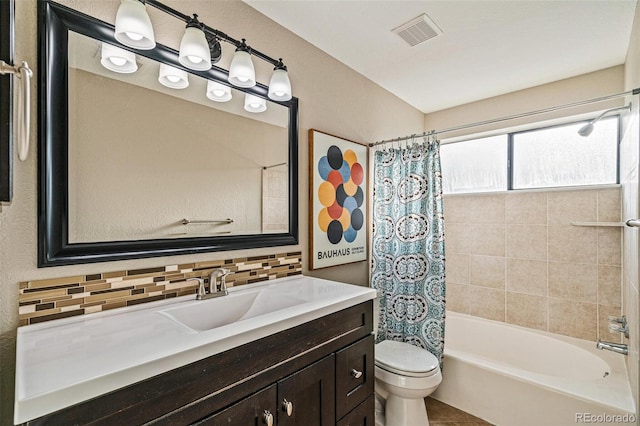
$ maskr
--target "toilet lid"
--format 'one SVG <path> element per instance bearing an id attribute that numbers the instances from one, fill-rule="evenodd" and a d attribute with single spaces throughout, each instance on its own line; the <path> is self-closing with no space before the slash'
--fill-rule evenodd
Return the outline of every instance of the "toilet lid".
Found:
<path id="1" fill-rule="evenodd" d="M 375 363 L 381 368 L 398 374 L 410 376 L 428 376 L 435 373 L 439 367 L 439 363 L 436 357 L 427 350 L 414 346 L 408 343 L 385 340 L 375 345 Z"/>

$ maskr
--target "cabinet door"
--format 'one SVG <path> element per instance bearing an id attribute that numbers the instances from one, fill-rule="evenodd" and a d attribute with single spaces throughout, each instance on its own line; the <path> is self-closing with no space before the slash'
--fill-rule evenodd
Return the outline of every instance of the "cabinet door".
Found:
<path id="1" fill-rule="evenodd" d="M 276 424 L 276 404 L 277 388 L 275 384 L 267 388 L 254 394 L 215 414 L 197 422 L 193 425 L 226 425 L 249 426 L 271 426 Z"/>
<path id="2" fill-rule="evenodd" d="M 375 426 L 375 396 L 371 395 L 368 399 L 363 402 L 345 416 L 335 425 L 339 426 Z"/>
<path id="3" fill-rule="evenodd" d="M 305 368 L 278 382 L 278 413 L 277 418 L 279 426 L 297 425 L 302 426 L 326 426 L 335 424 L 335 371 L 334 356 L 333 354 Z"/>

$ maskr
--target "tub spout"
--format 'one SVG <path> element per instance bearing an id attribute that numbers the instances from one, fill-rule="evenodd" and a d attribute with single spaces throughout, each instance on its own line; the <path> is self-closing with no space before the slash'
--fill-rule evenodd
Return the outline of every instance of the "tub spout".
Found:
<path id="1" fill-rule="evenodd" d="M 629 354 L 628 353 L 628 346 L 625 344 L 616 343 L 610 342 L 606 342 L 599 340 L 598 339 L 596 346 L 596 348 L 601 350 L 605 349 L 608 350 L 625 355 Z"/>

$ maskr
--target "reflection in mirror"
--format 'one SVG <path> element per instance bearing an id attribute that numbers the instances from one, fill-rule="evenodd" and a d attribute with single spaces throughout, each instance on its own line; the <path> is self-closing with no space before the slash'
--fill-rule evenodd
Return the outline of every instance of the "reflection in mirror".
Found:
<path id="1" fill-rule="evenodd" d="M 231 100 L 216 103 L 207 97 L 207 79 L 185 73 L 182 81 L 175 71 L 179 70 L 130 52 L 132 59 L 121 61 L 127 68 L 125 72 L 108 69 L 102 63 L 113 66 L 103 54 L 113 46 L 70 31 L 69 41 L 69 243 L 117 240 L 131 240 L 227 234 L 259 234 L 265 232 L 288 232 L 288 138 L 288 108 L 266 101 L 267 111 L 256 113 L 245 111 L 245 97 L 252 96 L 231 88 Z M 160 78 L 174 79 L 174 89 L 161 84 Z M 183 218 L 192 222 L 185 225 Z"/>
<path id="2" fill-rule="evenodd" d="M 51 1 L 38 1 L 38 21 L 42 23 L 38 40 L 39 75 L 38 94 L 39 122 L 38 267 L 138 258 L 293 245 L 298 244 L 298 100 L 268 101 L 268 87 L 261 84 L 245 89 L 232 89 L 227 82 L 228 71 L 215 67 L 207 71 L 187 71 L 178 61 L 178 52 L 159 44 L 147 51 L 124 48 L 114 39 L 114 26 Z M 266 109 L 252 101 L 245 103 L 247 94 L 266 101 Z"/>

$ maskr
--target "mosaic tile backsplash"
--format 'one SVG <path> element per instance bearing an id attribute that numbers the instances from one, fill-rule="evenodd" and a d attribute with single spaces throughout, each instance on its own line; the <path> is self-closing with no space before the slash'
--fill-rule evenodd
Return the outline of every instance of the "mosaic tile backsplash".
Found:
<path id="1" fill-rule="evenodd" d="M 230 287 L 302 274 L 301 252 L 288 253 L 208 261 L 132 270 L 111 272 L 23 282 L 19 283 L 19 322 L 20 326 L 73 316 L 97 312 L 196 293 L 197 283 L 193 281 L 185 281 L 190 278 L 203 278 L 208 286 L 208 276 L 213 269 L 223 267 L 230 269 L 231 273 L 227 277 L 227 286 Z"/>

